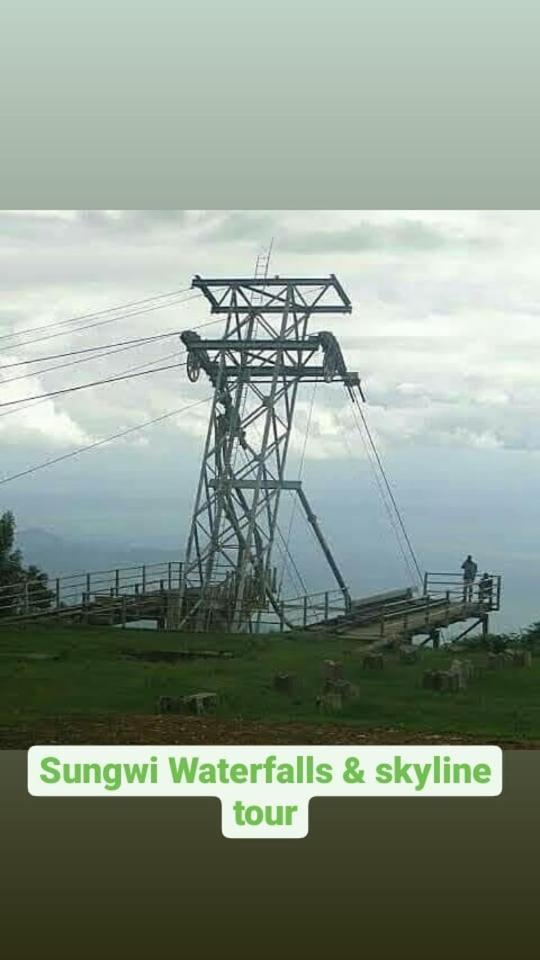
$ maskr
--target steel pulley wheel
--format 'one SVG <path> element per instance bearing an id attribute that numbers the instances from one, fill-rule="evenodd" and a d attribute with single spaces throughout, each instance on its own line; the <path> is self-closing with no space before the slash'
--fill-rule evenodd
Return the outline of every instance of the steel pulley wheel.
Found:
<path id="1" fill-rule="evenodd" d="M 190 352 L 188 355 L 186 368 L 187 372 L 188 379 L 192 382 L 196 382 L 199 377 L 201 367 L 199 358 L 194 353 Z"/>
<path id="2" fill-rule="evenodd" d="M 325 382 L 331 382 L 335 375 L 336 369 L 336 365 L 335 358 L 329 350 L 325 354 L 323 362 L 323 374 Z"/>

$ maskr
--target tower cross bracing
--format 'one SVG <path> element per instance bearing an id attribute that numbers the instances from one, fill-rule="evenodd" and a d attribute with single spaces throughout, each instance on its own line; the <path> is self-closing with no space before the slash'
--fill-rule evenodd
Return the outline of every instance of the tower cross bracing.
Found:
<path id="1" fill-rule="evenodd" d="M 214 624 L 236 630 L 247 630 L 261 609 L 278 609 L 277 579 L 272 560 L 282 491 L 295 490 L 339 585 L 348 599 L 347 588 L 299 482 L 286 479 L 285 471 L 299 384 L 321 380 L 343 382 L 350 391 L 361 386 L 357 373 L 348 372 L 336 338 L 329 332 L 310 333 L 308 329 L 312 316 L 351 313 L 351 303 L 335 275 L 322 278 L 279 277 L 210 279 L 195 276 L 192 286 L 202 292 L 210 304 L 211 314 L 224 316 L 225 329 L 221 338 L 205 339 L 188 330 L 181 335 L 188 352 L 187 375 L 194 382 L 203 373 L 210 381 L 214 392 L 186 553 L 182 611 L 184 622 L 202 630 Z"/>

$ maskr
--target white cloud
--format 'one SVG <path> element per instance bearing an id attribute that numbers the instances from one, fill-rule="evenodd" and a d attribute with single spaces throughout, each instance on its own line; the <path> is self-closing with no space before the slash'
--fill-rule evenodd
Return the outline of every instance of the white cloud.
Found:
<path id="1" fill-rule="evenodd" d="M 323 321 L 339 335 L 350 367 L 359 371 L 370 403 L 366 410 L 385 447 L 429 443 L 540 449 L 538 363 L 540 356 L 540 278 L 537 267 L 540 244 L 540 213 L 436 211 L 314 211 L 231 212 L 213 211 L 21 211 L 0 214 L 0 334 L 48 323 L 188 285 L 194 272 L 228 275 L 252 272 L 256 255 L 275 236 L 271 272 L 310 274 L 336 272 L 354 303 L 353 316 Z M 43 405 L 16 416 L 0 419 L 0 430 L 24 447 L 38 435 L 54 447 L 113 432 L 205 395 L 208 384 L 189 385 L 181 369 L 57 398 L 50 407 Z M 205 302 L 197 301 L 45 341 L 37 337 L 17 351 L 27 358 L 199 324 L 209 319 Z M 3 400 L 116 374 L 166 354 L 169 341 L 42 375 L 0 389 Z M 344 395 L 320 385 L 306 456 L 334 457 L 342 440 Z M 204 434 L 207 410 L 179 418 L 178 430 L 197 441 Z M 308 387 L 300 396 L 299 418 L 308 401 Z"/>
<path id="2" fill-rule="evenodd" d="M 349 367 L 360 372 L 368 401 L 364 409 L 397 485 L 398 498 L 411 522 L 411 534 L 430 563 L 454 563 L 456 553 L 480 547 L 491 565 L 516 556 L 515 585 L 529 576 L 532 614 L 537 590 L 531 570 L 538 534 L 532 514 L 540 453 L 540 213 L 445 211 L 171 211 L 23 211 L 0 213 L 0 381 L 15 373 L 1 368 L 10 362 L 196 326 L 211 318 L 203 299 L 77 332 L 67 326 L 63 336 L 44 341 L 38 332 L 20 337 L 21 347 L 3 335 L 188 286 L 194 274 L 228 276 L 252 273 L 257 254 L 274 238 L 271 273 L 318 276 L 336 273 L 354 304 L 353 315 L 311 321 L 312 332 L 323 326 L 339 336 Z M 207 403 L 153 427 L 2 489 L 22 522 L 70 533 L 169 539 L 180 552 L 195 487 L 209 409 Z M 300 389 L 288 475 L 293 479 L 305 446 L 307 488 L 330 536 L 339 528 L 338 552 L 348 551 L 352 575 L 360 577 L 379 554 L 379 534 L 373 515 L 377 494 L 364 461 L 366 456 L 345 391 L 337 385 L 318 385 L 306 445 L 305 434 L 311 407 L 311 386 Z M 6 416 L 0 406 L 0 440 L 4 475 L 211 395 L 204 377 L 194 386 L 181 368 L 62 396 Z M 0 383 L 0 402 L 116 375 L 151 361 L 157 365 L 181 346 L 174 339 L 30 377 L 15 384 Z M 516 601 L 516 614 L 522 622 L 521 601 Z"/>
<path id="3" fill-rule="evenodd" d="M 0 419 L 0 436 L 5 441 L 12 443 L 27 443 L 47 441 L 51 448 L 58 448 L 82 445 L 91 442 L 91 436 L 82 428 L 65 412 L 58 410 L 53 400 L 47 400 L 42 403 L 30 405 L 25 409 Z"/>

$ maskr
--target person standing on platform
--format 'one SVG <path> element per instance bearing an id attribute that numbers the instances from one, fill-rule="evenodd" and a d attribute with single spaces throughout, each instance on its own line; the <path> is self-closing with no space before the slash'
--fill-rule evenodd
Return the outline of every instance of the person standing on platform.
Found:
<path id="1" fill-rule="evenodd" d="M 463 593 L 463 600 L 466 604 L 472 602 L 473 596 L 473 588 L 478 569 L 477 565 L 470 554 L 469 554 L 461 566 L 463 573 L 464 586 Z"/>

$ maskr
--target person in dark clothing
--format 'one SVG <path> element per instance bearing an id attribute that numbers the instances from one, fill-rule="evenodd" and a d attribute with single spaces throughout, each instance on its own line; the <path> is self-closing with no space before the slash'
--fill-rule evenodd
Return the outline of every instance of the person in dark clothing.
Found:
<path id="1" fill-rule="evenodd" d="M 472 602 L 474 581 L 477 574 L 477 565 L 470 554 L 468 555 L 462 565 L 464 585 L 463 596 L 464 602 L 468 603 Z"/>
<path id="2" fill-rule="evenodd" d="M 479 582 L 479 599 L 481 604 L 487 606 L 491 606 L 491 602 L 493 593 L 493 579 L 486 571 L 482 576 Z"/>

